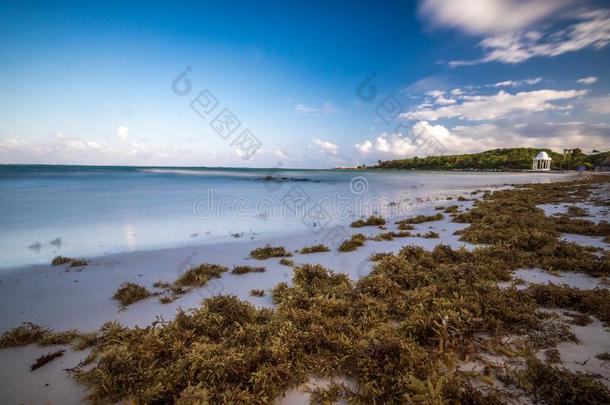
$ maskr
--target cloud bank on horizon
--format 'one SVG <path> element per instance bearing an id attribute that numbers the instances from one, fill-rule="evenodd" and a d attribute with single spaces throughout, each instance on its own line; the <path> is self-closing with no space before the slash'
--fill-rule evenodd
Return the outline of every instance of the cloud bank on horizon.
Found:
<path id="1" fill-rule="evenodd" d="M 246 5 L 234 16 L 233 24 L 213 24 L 214 13 L 225 15 L 221 4 L 206 9 L 211 19 L 195 26 L 183 15 L 167 15 L 163 9 L 148 22 L 151 30 L 143 33 L 136 16 L 138 10 L 123 10 L 125 18 L 116 18 L 116 11 L 100 8 L 93 11 L 107 16 L 106 38 L 86 31 L 90 16 L 61 9 L 50 16 L 41 8 L 13 5 L 0 52 L 9 56 L 7 65 L 0 67 L 0 88 L 4 88 L 0 121 L 0 163 L 29 163 L 318 167 L 371 163 L 377 160 L 426 155 L 413 136 L 431 138 L 441 143 L 443 153 L 470 153 L 501 147 L 547 147 L 558 150 L 579 147 L 586 151 L 610 149 L 610 83 L 606 70 L 610 63 L 610 8 L 598 1 L 550 0 L 420 0 L 417 6 L 385 4 L 355 8 L 352 16 L 324 4 L 310 6 L 311 18 L 302 17 L 306 10 L 279 7 L 265 12 L 256 25 L 248 26 L 252 12 Z M 189 106 L 189 101 L 169 94 L 168 85 L 186 64 L 194 65 L 189 81 L 198 91 L 209 88 L 263 144 L 247 161 L 235 143 L 222 140 Z M 379 114 L 381 103 L 391 97 L 399 107 L 390 119 Z M 374 90 L 371 101 L 357 96 L 357 87 L 369 78 Z M 169 46 L 166 27 L 174 27 L 176 41 Z M 332 18 L 332 23 L 312 12 L 323 8 Z M 40 31 L 23 36 L 25 26 L 36 27 Z M 44 25 L 32 25 L 36 16 L 47 21 Z M 284 18 L 287 26 L 265 23 Z M 103 58 L 112 54 L 119 55 L 111 62 Z"/>

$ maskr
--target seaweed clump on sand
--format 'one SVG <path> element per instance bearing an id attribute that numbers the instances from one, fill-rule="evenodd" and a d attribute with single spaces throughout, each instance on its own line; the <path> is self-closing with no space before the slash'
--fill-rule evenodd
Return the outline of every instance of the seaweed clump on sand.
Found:
<path id="1" fill-rule="evenodd" d="M 597 358 L 603 361 L 610 361 L 610 353 L 608 352 L 604 352 L 597 354 L 596 357 Z"/>
<path id="2" fill-rule="evenodd" d="M 384 259 L 388 257 L 392 257 L 393 255 L 393 253 L 385 252 L 381 252 L 377 253 L 374 253 L 369 256 L 369 260 L 374 262 L 377 261 Z"/>
<path id="3" fill-rule="evenodd" d="M 534 284 L 528 287 L 526 291 L 540 306 L 551 308 L 559 308 L 575 310 L 585 314 L 590 314 L 605 322 L 610 324 L 610 291 L 606 288 L 598 288 L 590 290 L 582 290 L 564 285 L 550 284 Z"/>
<path id="4" fill-rule="evenodd" d="M 364 227 L 369 226 L 382 226 L 386 224 L 386 220 L 383 217 L 372 215 L 365 220 L 361 219 L 355 221 L 350 224 L 351 227 L 356 228 Z"/>
<path id="5" fill-rule="evenodd" d="M 444 215 L 441 213 L 436 213 L 438 214 L 430 215 L 420 215 L 413 217 L 404 219 L 396 222 L 397 225 L 403 225 L 420 224 L 426 222 L 436 221 L 444 219 Z"/>
<path id="6" fill-rule="evenodd" d="M 153 287 L 164 290 L 162 292 L 152 293 L 149 295 L 159 295 L 164 294 L 159 298 L 159 302 L 163 304 L 171 303 L 181 296 L 189 292 L 194 288 L 202 287 L 206 286 L 211 279 L 220 278 L 223 273 L 229 270 L 227 267 L 216 264 L 202 263 L 194 267 L 190 267 L 172 283 L 168 282 L 158 281 L 153 284 Z M 261 272 L 265 271 L 265 267 L 239 266 L 234 266 L 232 273 L 237 274 L 242 274 L 250 272 Z"/>
<path id="7" fill-rule="evenodd" d="M 323 244 L 316 244 L 318 245 L 307 246 L 302 248 L 300 251 L 301 254 L 307 254 L 321 252 L 329 252 L 330 248 L 327 246 Z"/>
<path id="8" fill-rule="evenodd" d="M 585 180 L 561 183 L 525 185 L 519 188 L 497 191 L 488 195 L 484 200 L 476 202 L 472 210 L 454 215 L 453 222 L 471 224 L 461 232 L 460 240 L 478 244 L 490 244 L 502 249 L 504 255 L 512 255 L 517 268 L 541 267 L 546 270 L 580 272 L 596 277 L 610 275 L 610 254 L 606 250 L 600 255 L 595 254 L 597 249 L 569 242 L 559 239 L 560 233 L 568 231 L 575 233 L 603 236 L 610 231 L 609 225 L 603 222 L 596 224 L 589 221 L 553 217 L 549 217 L 536 205 L 564 202 L 574 202 L 587 198 L 591 189 L 598 184 L 608 181 L 606 176 L 593 176 Z"/>
<path id="9" fill-rule="evenodd" d="M 37 358 L 35 363 L 30 367 L 30 371 L 33 371 L 47 364 L 55 359 L 64 355 L 65 351 L 64 349 L 60 349 L 55 351 L 39 357 L 40 358 Z"/>
<path id="10" fill-rule="evenodd" d="M 35 343 L 39 343 L 43 345 L 59 344 L 69 342 L 73 337 L 75 331 L 71 331 L 60 333 L 55 332 L 51 330 L 29 322 L 26 322 L 21 325 L 9 331 L 4 332 L 0 337 L 0 348 L 23 346 Z"/>
<path id="11" fill-rule="evenodd" d="M 448 207 L 447 207 L 442 211 L 445 213 L 450 214 L 454 214 L 458 212 L 459 210 L 459 206 L 457 205 L 452 205 Z"/>
<path id="12" fill-rule="evenodd" d="M 597 223 L 579 218 L 572 218 L 566 215 L 559 215 L 551 217 L 557 230 L 564 233 L 571 233 L 592 236 L 610 236 L 610 223 L 603 221 Z"/>
<path id="13" fill-rule="evenodd" d="M 441 235 L 437 232 L 431 231 L 431 230 L 423 234 L 417 234 L 417 236 L 420 236 L 424 238 L 429 239 L 439 238 L 440 236 Z"/>
<path id="14" fill-rule="evenodd" d="M 353 251 L 362 246 L 363 246 L 366 239 L 366 236 L 362 234 L 354 234 L 348 239 L 341 243 L 342 244 L 338 247 L 338 251 L 343 252 L 348 252 Z"/>
<path id="15" fill-rule="evenodd" d="M 88 261 L 84 259 L 78 259 L 62 256 L 57 256 L 52 259 L 51 265 L 55 266 L 62 265 L 67 265 L 70 267 L 77 267 L 86 266 L 88 265 Z"/>
<path id="16" fill-rule="evenodd" d="M 542 362 L 531 354 L 526 360 L 526 366 L 512 375 L 504 375 L 500 377 L 503 382 L 516 385 L 530 393 L 535 401 L 555 405 L 562 405 L 568 403 L 580 403 L 599 404 L 610 403 L 610 391 L 592 376 L 581 373 L 573 373 L 560 366 Z"/>
<path id="17" fill-rule="evenodd" d="M 590 215 L 589 211 L 585 208 L 580 207 L 576 205 L 569 205 L 567 209 L 566 215 L 570 217 L 585 217 Z"/>
<path id="18" fill-rule="evenodd" d="M 197 266 L 189 268 L 179 277 L 175 280 L 174 285 L 182 287 L 203 287 L 213 278 L 219 278 L 224 272 L 229 271 L 227 267 L 215 264 L 203 263 Z"/>
<path id="19" fill-rule="evenodd" d="M 113 299 L 117 300 L 123 308 L 136 302 L 147 298 L 151 296 L 151 292 L 144 287 L 136 283 L 127 282 L 120 285 L 120 286 L 114 294 Z"/>
<path id="20" fill-rule="evenodd" d="M 457 366 L 459 359 L 477 352 L 479 334 L 498 336 L 521 333 L 537 329 L 542 321 L 536 312 L 536 304 L 516 290 L 500 290 L 492 281 L 504 273 L 489 267 L 496 259 L 484 252 L 474 253 L 442 246 L 431 252 L 415 247 L 407 247 L 394 256 L 386 256 L 376 263 L 371 274 L 354 283 L 345 274 L 336 274 L 319 265 L 303 265 L 295 268 L 291 286 L 282 282 L 271 291 L 276 310 L 259 309 L 232 296 L 218 296 L 204 300 L 201 307 L 189 312 L 179 311 L 174 320 L 141 328 L 112 328 L 104 331 L 92 352 L 93 368 L 78 368 L 74 374 L 79 381 L 92 388 L 92 401 L 179 402 L 248 403 L 266 403 L 278 397 L 289 388 L 304 383 L 312 376 L 323 378 L 346 376 L 356 381 L 357 389 L 336 387 L 316 395 L 348 397 L 356 403 L 399 403 L 417 400 L 424 402 L 465 401 L 469 398 L 478 398 L 480 403 L 490 402 L 498 393 L 475 389 Z M 464 259 L 477 264 L 473 266 L 460 265 Z"/>
<path id="21" fill-rule="evenodd" d="M 232 270 L 232 274 L 240 274 L 253 273 L 251 272 L 258 273 L 265 272 L 267 268 L 259 266 L 237 265 L 239 266 L 234 266 Z"/>
<path id="22" fill-rule="evenodd" d="M 268 244 L 261 248 L 257 248 L 251 251 L 250 254 L 251 257 L 259 260 L 263 260 L 275 257 L 289 257 L 293 255 L 283 247 L 274 247 Z"/>
<path id="23" fill-rule="evenodd" d="M 75 329 L 64 331 L 57 331 L 28 322 L 26 322 L 17 327 L 0 335 L 0 348 L 15 347 L 23 346 L 31 344 L 37 344 L 41 346 L 60 345 L 70 344 L 74 348 L 79 350 L 90 346 L 95 343 L 98 335 L 94 332 L 81 332 Z"/>
<path id="24" fill-rule="evenodd" d="M 394 232 L 395 231 L 383 232 L 378 234 L 371 238 L 371 240 L 378 241 L 391 241 L 395 239 L 393 238 L 400 238 L 413 236 L 409 231 L 401 230 L 402 231 Z"/>

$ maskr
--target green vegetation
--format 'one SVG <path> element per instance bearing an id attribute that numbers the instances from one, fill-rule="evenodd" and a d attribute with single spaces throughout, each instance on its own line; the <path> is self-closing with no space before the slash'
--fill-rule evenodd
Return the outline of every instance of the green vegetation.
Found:
<path id="1" fill-rule="evenodd" d="M 203 263 L 196 267 L 190 268 L 183 273 L 175 282 L 174 285 L 184 287 L 188 286 L 193 287 L 203 287 L 213 278 L 220 278 L 221 274 L 229 270 L 227 267 L 215 264 Z"/>
<path id="2" fill-rule="evenodd" d="M 265 291 L 261 289 L 254 289 L 250 290 L 250 295 L 259 297 L 263 297 L 265 295 Z"/>
<path id="3" fill-rule="evenodd" d="M 316 244 L 318 245 L 306 246 L 308 247 L 303 247 L 300 251 L 301 254 L 307 254 L 319 252 L 329 252 L 330 248 L 327 246 L 323 244 Z"/>
<path id="4" fill-rule="evenodd" d="M 88 261 L 84 259 L 78 259 L 62 256 L 57 256 L 52 259 L 52 260 L 51 264 L 54 266 L 67 264 L 70 267 L 75 267 L 86 266 L 88 265 Z"/>
<path id="5" fill-rule="evenodd" d="M 146 288 L 135 283 L 127 282 L 121 285 L 114 294 L 112 298 L 116 300 L 124 307 L 132 304 L 140 300 L 148 298 L 152 294 Z"/>
<path id="6" fill-rule="evenodd" d="M 265 267 L 259 267 L 244 265 L 239 265 L 233 267 L 232 272 L 234 274 L 242 274 L 254 272 L 258 273 L 267 271 Z"/>
<path id="7" fill-rule="evenodd" d="M 268 244 L 264 247 L 255 249 L 250 252 L 250 256 L 256 259 L 263 260 L 270 258 L 277 257 L 289 257 L 293 255 L 283 247 L 273 247 Z"/>
<path id="8" fill-rule="evenodd" d="M 376 216 L 372 215 L 373 216 L 370 216 L 365 220 L 360 219 L 351 223 L 350 226 L 354 228 L 358 228 L 368 226 L 382 226 L 386 224 L 386 220 L 380 216 Z"/>
<path id="9" fill-rule="evenodd" d="M 363 246 L 366 239 L 366 236 L 362 234 L 355 234 L 350 237 L 350 239 L 346 240 L 339 246 L 338 251 L 343 252 L 348 252 L 356 250 L 359 247 Z"/>
<path id="10" fill-rule="evenodd" d="M 523 170 L 532 169 L 532 159 L 541 151 L 546 151 L 552 159 L 552 169 L 567 170 L 574 170 L 581 166 L 591 171 L 594 166 L 605 159 L 610 153 L 608 152 L 586 155 L 577 148 L 565 154 L 556 153 L 548 149 L 518 148 L 509 148 L 507 149 L 498 149 L 472 154 L 437 156 L 431 156 L 423 158 L 416 157 L 412 158 L 387 161 L 379 161 L 377 166 L 372 168 L 389 169 L 428 170 L 495 170 L 500 171 Z"/>

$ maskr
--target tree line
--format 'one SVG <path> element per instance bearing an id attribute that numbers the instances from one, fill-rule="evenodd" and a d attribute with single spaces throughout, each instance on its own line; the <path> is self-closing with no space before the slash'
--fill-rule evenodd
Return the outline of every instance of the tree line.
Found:
<path id="1" fill-rule="evenodd" d="M 390 169 L 419 170 L 479 170 L 502 171 L 527 170 L 532 168 L 532 160 L 539 152 L 544 151 L 552 158 L 552 170 L 591 170 L 607 156 L 610 152 L 601 153 L 594 150 L 592 154 L 584 154 L 581 149 L 567 149 L 562 153 L 553 152 L 549 149 L 525 148 L 503 148 L 470 154 L 418 157 L 384 161 L 379 160 L 377 165 L 371 168 Z"/>

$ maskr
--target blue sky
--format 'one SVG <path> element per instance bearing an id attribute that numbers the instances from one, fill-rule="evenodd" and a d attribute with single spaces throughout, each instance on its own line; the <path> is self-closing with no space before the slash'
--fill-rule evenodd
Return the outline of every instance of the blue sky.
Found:
<path id="1" fill-rule="evenodd" d="M 328 167 L 425 154 L 474 152 L 499 147 L 524 146 L 607 150 L 610 146 L 610 82 L 607 72 L 610 61 L 610 5 L 595 1 L 449 0 L 416 1 L 265 3 L 259 6 L 248 2 L 138 3 L 0 2 L 0 163 L 130 164 L 149 165 Z M 240 126 L 224 140 L 210 124 L 225 107 L 240 121 Z M 205 89 L 219 102 L 216 108 L 202 118 L 189 105 Z M 172 91 L 172 81 L 188 66 L 191 93 L 180 97 Z M 375 98 L 364 97 L 356 90 L 374 72 Z M 235 140 L 247 129 L 255 138 L 247 150 Z M 429 149 L 417 142 L 431 139 L 436 147 Z"/>

